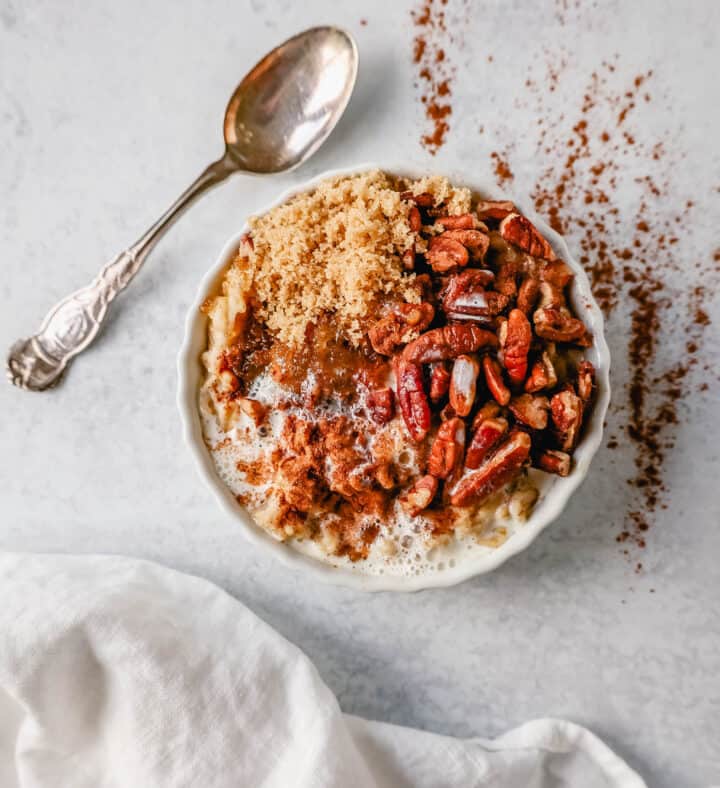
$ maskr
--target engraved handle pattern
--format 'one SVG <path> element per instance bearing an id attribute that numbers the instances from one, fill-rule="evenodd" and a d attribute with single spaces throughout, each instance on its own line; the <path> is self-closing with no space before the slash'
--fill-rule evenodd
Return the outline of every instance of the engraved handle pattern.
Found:
<path id="1" fill-rule="evenodd" d="M 119 293 L 127 287 L 142 266 L 149 252 L 160 237 L 186 208 L 205 191 L 223 180 L 238 168 L 227 155 L 208 167 L 163 215 L 137 242 L 106 265 L 91 284 L 71 294 L 54 306 L 45 318 L 37 334 L 28 339 L 20 340 L 11 347 L 7 362 L 8 375 L 12 383 L 26 389 L 40 391 L 55 384 L 71 359 L 84 350 L 95 338 L 99 332 L 110 304 Z"/>

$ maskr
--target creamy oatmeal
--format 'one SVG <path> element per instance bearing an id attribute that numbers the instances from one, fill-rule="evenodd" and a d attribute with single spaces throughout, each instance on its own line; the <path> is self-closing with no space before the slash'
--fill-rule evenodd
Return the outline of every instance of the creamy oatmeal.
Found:
<path id="1" fill-rule="evenodd" d="M 496 547 L 527 518 L 538 497 L 537 482 L 546 473 L 567 475 L 593 393 L 594 369 L 581 356 L 593 339 L 565 300 L 573 272 L 554 253 L 548 242 L 512 203 L 482 201 L 438 176 L 409 182 L 378 171 L 332 179 L 249 222 L 250 227 L 217 292 L 202 305 L 209 323 L 200 406 L 206 442 L 222 479 L 259 524 L 275 537 L 333 562 L 396 566 L 457 544 Z"/>

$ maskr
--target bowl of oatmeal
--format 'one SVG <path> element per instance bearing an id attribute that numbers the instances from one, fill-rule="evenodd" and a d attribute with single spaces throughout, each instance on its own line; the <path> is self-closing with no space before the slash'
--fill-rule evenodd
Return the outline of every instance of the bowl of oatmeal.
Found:
<path id="1" fill-rule="evenodd" d="M 249 539 L 324 580 L 367 590 L 407 590 L 448 585 L 491 570 L 528 545 L 560 512 L 587 472 L 600 441 L 609 397 L 609 353 L 603 337 L 603 321 L 583 271 L 573 260 L 563 239 L 511 200 L 456 184 L 441 176 L 362 168 L 326 174 L 286 193 L 230 240 L 202 283 L 189 315 L 179 362 L 179 402 L 186 438 L 204 479 Z"/>

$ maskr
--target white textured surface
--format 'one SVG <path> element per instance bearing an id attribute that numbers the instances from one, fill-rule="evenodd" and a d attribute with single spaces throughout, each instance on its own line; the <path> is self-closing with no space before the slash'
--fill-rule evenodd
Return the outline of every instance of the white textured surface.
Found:
<path id="1" fill-rule="evenodd" d="M 632 462 L 623 451 L 601 450 L 587 480 L 561 519 L 528 550 L 495 573 L 452 589 L 407 596 L 369 596 L 314 584 L 281 567 L 244 543 L 196 476 L 182 442 L 175 407 L 175 360 L 186 308 L 205 269 L 253 206 L 267 204 L 278 190 L 327 168 L 386 157 L 418 165 L 432 160 L 417 144 L 420 109 L 412 89 L 408 3 L 254 2 L 140 3 L 0 1 L 0 247 L 2 251 L 0 346 L 32 330 L 50 305 L 71 288 L 85 283 L 103 262 L 136 237 L 219 150 L 220 117 L 232 86 L 260 54 L 287 35 L 317 22 L 339 22 L 356 34 L 362 59 L 359 83 L 348 114 L 320 154 L 299 173 L 266 181 L 237 177 L 199 203 L 157 248 L 148 265 L 115 310 L 102 339 L 76 363 L 64 386 L 51 393 L 33 396 L 1 385 L 0 547 L 17 550 L 116 552 L 144 556 L 208 577 L 231 591 L 310 656 L 346 711 L 450 734 L 491 736 L 534 716 L 562 716 L 590 727 L 659 788 L 707 784 L 720 779 L 720 613 L 717 386 L 682 403 L 683 423 L 666 469 L 670 508 L 657 515 L 640 576 L 620 556 L 614 539 L 627 507 L 626 479 Z M 431 163 L 452 173 L 469 169 L 488 181 L 494 128 L 523 135 L 531 119 L 512 107 L 513 88 L 543 47 L 557 47 L 560 35 L 579 75 L 616 51 L 629 78 L 649 66 L 660 72 L 668 99 L 643 108 L 643 123 L 668 129 L 690 152 L 674 175 L 684 190 L 704 199 L 720 185 L 717 154 L 719 93 L 717 39 L 720 9 L 716 2 L 599 2 L 590 19 L 574 11 L 560 29 L 554 2 L 480 3 L 465 39 L 449 143 Z M 535 181 L 543 163 L 528 154 L 516 170 L 516 193 Z M 701 222 L 706 229 L 694 242 L 717 248 L 717 200 Z M 707 344 L 710 362 L 718 366 L 717 296 Z M 489 50 L 504 62 L 487 87 L 481 61 Z M 624 336 L 617 320 L 608 340 L 623 360 Z"/>

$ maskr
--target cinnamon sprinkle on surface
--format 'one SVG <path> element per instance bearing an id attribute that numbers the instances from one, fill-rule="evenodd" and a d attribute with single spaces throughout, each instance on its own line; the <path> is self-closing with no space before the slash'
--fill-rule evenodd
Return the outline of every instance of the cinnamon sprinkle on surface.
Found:
<path id="1" fill-rule="evenodd" d="M 413 42 L 413 62 L 417 69 L 418 81 L 414 84 L 420 91 L 420 100 L 430 129 L 421 134 L 420 141 L 424 148 L 433 155 L 443 146 L 450 128 L 450 118 L 452 114 L 452 85 L 456 70 L 447 57 L 448 45 L 456 39 L 448 30 L 445 11 L 447 0 L 424 0 L 419 7 L 411 13 L 416 32 Z"/>
<path id="2" fill-rule="evenodd" d="M 491 153 L 491 157 L 494 163 L 494 171 L 499 184 L 505 185 L 514 179 L 514 175 L 506 159 L 497 152 Z"/>

